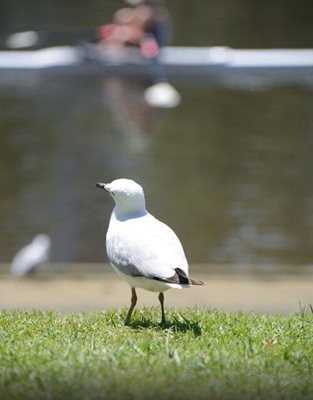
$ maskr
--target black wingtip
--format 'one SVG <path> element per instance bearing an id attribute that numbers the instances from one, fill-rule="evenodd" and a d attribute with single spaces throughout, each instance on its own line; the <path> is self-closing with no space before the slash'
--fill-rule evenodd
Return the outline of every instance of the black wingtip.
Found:
<path id="1" fill-rule="evenodd" d="M 178 268 L 176 268 L 175 271 L 176 273 L 180 284 L 185 284 L 189 285 L 190 284 L 190 280 L 187 275 L 182 269 Z"/>
<path id="2" fill-rule="evenodd" d="M 205 285 L 206 283 L 202 281 L 194 280 L 189 278 L 187 274 L 181 269 L 180 268 L 176 268 L 175 270 L 175 274 L 171 277 L 164 279 L 157 277 L 155 277 L 151 278 L 153 279 L 164 282 L 169 283 L 184 285 L 189 286 L 189 287 L 193 285 Z"/>

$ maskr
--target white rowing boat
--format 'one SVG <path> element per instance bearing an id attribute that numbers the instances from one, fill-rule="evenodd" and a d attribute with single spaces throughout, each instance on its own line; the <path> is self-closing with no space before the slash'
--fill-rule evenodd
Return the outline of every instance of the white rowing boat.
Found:
<path id="1" fill-rule="evenodd" d="M 159 64 L 163 66 L 168 78 L 195 78 L 221 80 L 229 79 L 256 78 L 268 79 L 283 83 L 313 83 L 313 49 L 243 49 L 239 50 L 226 47 L 164 47 L 159 57 Z M 76 71 L 140 75 L 151 75 L 151 62 L 141 56 L 137 49 L 131 48 L 118 51 L 106 51 L 95 45 L 72 47 L 68 46 L 47 48 L 36 50 L 0 51 L 0 72 L 47 70 L 69 71 L 72 73 Z"/>

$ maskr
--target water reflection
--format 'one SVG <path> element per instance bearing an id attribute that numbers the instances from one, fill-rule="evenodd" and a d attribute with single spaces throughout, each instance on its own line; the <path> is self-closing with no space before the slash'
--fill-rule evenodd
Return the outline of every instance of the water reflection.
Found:
<path id="1" fill-rule="evenodd" d="M 125 141 L 128 146 L 130 154 L 144 151 L 149 144 L 149 137 L 148 132 L 152 125 L 156 117 L 156 109 L 145 102 L 143 96 L 144 86 L 140 85 L 133 85 L 128 81 L 115 77 L 111 77 L 104 81 L 104 102 L 105 107 L 109 107 L 112 116 L 113 124 Z"/>
<path id="2" fill-rule="evenodd" d="M 104 257 L 104 234 L 112 206 L 110 199 L 100 194 L 95 187 L 95 182 L 120 177 L 130 177 L 144 184 L 149 208 L 153 214 L 166 221 L 179 234 L 191 262 L 311 263 L 313 258 L 313 191 L 311 182 L 312 160 L 312 91 L 301 88 L 277 88 L 265 91 L 228 90 L 211 87 L 193 89 L 180 86 L 183 102 L 180 107 L 160 115 L 144 103 L 142 98 L 143 84 L 115 79 L 105 80 L 98 78 L 69 79 L 61 76 L 37 76 L 23 84 L 1 85 L 0 90 L 0 135 L 1 157 L 0 182 L 2 189 L 0 201 L 0 237 L 1 261 L 9 261 L 17 249 L 28 242 L 36 233 L 43 231 L 50 235 L 54 244 L 52 261 L 102 261 Z"/>

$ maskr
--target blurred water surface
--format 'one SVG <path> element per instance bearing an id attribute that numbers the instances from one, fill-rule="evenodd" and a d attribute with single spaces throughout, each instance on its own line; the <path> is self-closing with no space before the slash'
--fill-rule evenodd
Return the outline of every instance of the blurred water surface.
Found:
<path id="1" fill-rule="evenodd" d="M 0 76 L 0 222 L 0 261 L 9 261 L 17 250 L 40 231 L 51 235 L 53 243 L 53 262 L 69 262 L 101 261 L 105 258 L 104 239 L 113 201 L 95 188 L 95 183 L 121 177 L 133 178 L 144 186 L 150 212 L 173 227 L 181 239 L 190 262 L 208 262 L 270 264 L 311 264 L 313 259 L 313 191 L 312 182 L 313 160 L 313 95 L 310 87 L 227 88 L 211 84 L 194 86 L 190 83 L 177 82 L 183 101 L 178 108 L 167 111 L 154 110 L 143 102 L 142 93 L 146 82 L 99 76 L 76 76 L 34 73 L 26 75 L 18 74 L 8 79 Z M 308 20 L 309 2 L 280 2 L 285 12 L 275 4 L 260 4 L 252 10 L 247 2 L 237 1 L 230 3 L 200 1 L 196 8 L 188 1 L 171 1 L 170 8 L 175 24 L 174 44 L 189 45 L 226 45 L 238 47 L 308 47 L 312 27 Z M 86 10 L 86 2 L 44 1 L 30 1 L 28 10 L 18 10 L 18 3 L 3 1 L 0 19 L 5 31 L 32 29 L 60 29 L 77 26 L 86 27 L 105 21 L 120 2 L 92 1 Z"/>

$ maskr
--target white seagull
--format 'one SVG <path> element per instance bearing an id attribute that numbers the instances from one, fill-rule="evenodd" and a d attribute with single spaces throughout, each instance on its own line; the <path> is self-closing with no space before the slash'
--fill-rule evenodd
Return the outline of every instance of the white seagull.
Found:
<path id="1" fill-rule="evenodd" d="M 13 259 L 11 265 L 11 273 L 16 277 L 22 277 L 30 274 L 40 265 L 48 261 L 50 256 L 51 241 L 50 237 L 44 234 L 36 235 L 31 243 L 19 250 Z"/>
<path id="2" fill-rule="evenodd" d="M 161 306 L 162 317 L 161 324 L 165 323 L 164 304 L 164 291 L 173 288 L 188 288 L 194 285 L 203 285 L 203 282 L 190 279 L 188 275 L 188 265 L 182 245 L 173 230 L 147 212 L 145 204 L 145 198 L 143 188 L 133 180 L 125 179 L 117 179 L 110 183 L 96 183 L 97 188 L 106 190 L 113 197 L 115 204 L 111 217 L 106 237 L 106 245 L 107 253 L 110 263 L 118 275 L 127 281 L 131 287 L 131 304 L 125 322 L 125 326 L 130 323 L 132 313 L 137 301 L 136 287 L 159 293 L 159 299 Z"/>

